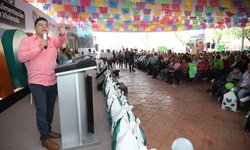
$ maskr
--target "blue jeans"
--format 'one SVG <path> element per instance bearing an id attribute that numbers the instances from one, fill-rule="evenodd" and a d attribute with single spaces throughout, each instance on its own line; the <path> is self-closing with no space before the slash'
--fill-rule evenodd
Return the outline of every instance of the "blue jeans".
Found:
<path id="1" fill-rule="evenodd" d="M 56 84 L 51 86 L 45 86 L 33 84 L 30 84 L 29 86 L 32 94 L 34 98 L 36 111 L 36 116 L 37 126 L 40 133 L 40 141 L 44 141 L 48 139 L 49 137 L 49 133 L 51 130 L 51 125 L 53 118 L 55 102 L 57 94 L 57 86 Z"/>
<path id="2" fill-rule="evenodd" d="M 236 95 L 237 93 L 238 99 L 239 99 L 243 98 L 249 95 L 250 93 L 250 88 L 243 88 L 235 87 L 233 91 Z"/>

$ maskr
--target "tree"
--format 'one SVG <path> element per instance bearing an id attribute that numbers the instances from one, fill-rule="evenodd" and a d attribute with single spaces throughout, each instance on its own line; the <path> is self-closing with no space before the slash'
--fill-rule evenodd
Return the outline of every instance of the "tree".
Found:
<path id="1" fill-rule="evenodd" d="M 224 34 L 232 36 L 234 38 L 238 39 L 242 38 L 242 28 L 227 28 L 226 30 L 225 28 Z"/>
<path id="2" fill-rule="evenodd" d="M 223 35 L 223 30 L 217 29 L 213 30 L 215 29 L 209 29 L 205 31 L 206 38 L 207 37 L 211 39 L 212 39 L 213 43 L 219 44 L 221 39 Z"/>
<path id="3" fill-rule="evenodd" d="M 245 36 L 250 42 L 250 27 L 246 27 L 248 28 L 245 28 Z"/>
<path id="4" fill-rule="evenodd" d="M 239 28 L 234 27 L 230 28 L 226 28 L 222 30 L 220 29 L 210 29 L 206 30 L 205 35 L 206 33 L 206 37 L 212 39 L 214 43 L 219 44 L 222 37 L 223 36 L 239 39 L 242 38 L 242 30 L 243 32 L 242 28 Z M 246 27 L 245 30 L 245 35 L 244 33 L 245 38 L 247 38 L 250 42 L 250 27 Z"/>
<path id="5" fill-rule="evenodd" d="M 229 35 L 230 35 L 235 38 L 239 39 L 242 38 L 242 30 L 243 32 L 242 28 L 229 28 L 225 30 L 224 34 Z M 245 32 L 244 37 L 248 39 L 250 42 L 250 27 L 246 27 L 245 30 Z"/>

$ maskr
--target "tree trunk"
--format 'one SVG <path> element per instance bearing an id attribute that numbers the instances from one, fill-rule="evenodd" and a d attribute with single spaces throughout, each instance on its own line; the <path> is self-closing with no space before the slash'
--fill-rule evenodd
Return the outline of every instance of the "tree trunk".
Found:
<path id="1" fill-rule="evenodd" d="M 250 41 L 250 37 L 247 37 L 247 36 L 245 37 L 249 40 L 247 41 Z"/>
<path id="2" fill-rule="evenodd" d="M 176 32 L 175 30 L 174 33 L 174 34 L 177 39 L 183 44 L 185 44 L 185 42 Z"/>
<path id="3" fill-rule="evenodd" d="M 218 45 L 222 37 L 222 34 L 220 34 L 219 38 L 217 40 L 216 44 Z"/>

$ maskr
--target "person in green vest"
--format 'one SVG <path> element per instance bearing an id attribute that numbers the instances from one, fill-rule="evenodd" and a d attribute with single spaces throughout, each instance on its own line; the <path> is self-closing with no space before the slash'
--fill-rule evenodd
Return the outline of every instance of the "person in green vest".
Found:
<path id="1" fill-rule="evenodd" d="M 217 55 L 215 59 L 215 61 L 210 71 L 210 75 L 209 79 L 214 80 L 212 79 L 218 80 L 221 76 L 223 72 L 224 66 L 224 64 L 222 60 L 221 61 L 221 56 L 219 55 Z"/>
<path id="2" fill-rule="evenodd" d="M 215 63 L 215 59 L 213 55 L 209 55 L 209 67 L 212 68 L 213 68 L 213 67 Z"/>
<path id="3" fill-rule="evenodd" d="M 222 60 L 221 61 L 221 56 L 219 55 L 217 55 L 215 61 L 213 65 L 213 69 L 217 69 L 220 70 L 224 69 L 224 64 Z"/>
<path id="4" fill-rule="evenodd" d="M 118 56 L 119 68 L 123 68 L 123 64 L 124 56 L 122 51 L 120 50 L 118 54 Z"/>

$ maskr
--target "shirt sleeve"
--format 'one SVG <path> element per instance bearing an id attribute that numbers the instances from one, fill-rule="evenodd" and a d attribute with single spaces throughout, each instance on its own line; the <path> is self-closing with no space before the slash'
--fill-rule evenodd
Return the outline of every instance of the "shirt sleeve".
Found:
<path id="1" fill-rule="evenodd" d="M 37 56 L 41 51 L 41 50 L 38 46 L 36 47 L 32 47 L 32 52 L 30 49 L 29 42 L 33 42 L 28 39 L 30 38 L 25 37 L 27 38 L 22 39 L 20 44 L 19 47 L 18 56 L 18 60 L 21 62 L 26 62 L 31 60 Z"/>
<path id="2" fill-rule="evenodd" d="M 55 47 L 60 48 L 66 40 L 67 38 L 66 37 L 66 33 L 64 36 L 60 36 L 60 35 L 54 39 L 54 43 Z"/>

